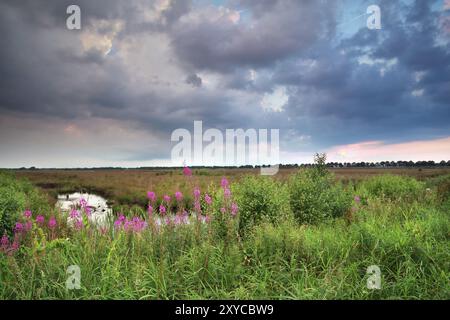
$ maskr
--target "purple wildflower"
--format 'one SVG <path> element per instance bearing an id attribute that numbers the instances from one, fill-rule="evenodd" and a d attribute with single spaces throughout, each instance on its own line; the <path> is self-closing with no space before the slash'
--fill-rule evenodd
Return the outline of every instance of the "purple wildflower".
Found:
<path id="1" fill-rule="evenodd" d="M 48 225 L 50 229 L 54 229 L 56 227 L 57 223 L 56 219 L 53 217 L 51 217 L 48 223 Z"/>
<path id="2" fill-rule="evenodd" d="M 28 209 L 24 211 L 24 214 L 23 214 L 26 219 L 30 219 L 32 216 L 32 212 Z"/>
<path id="3" fill-rule="evenodd" d="M 356 203 L 360 203 L 360 201 L 361 201 L 359 196 L 355 196 L 354 199 L 354 200 Z"/>
<path id="4" fill-rule="evenodd" d="M 237 216 L 236 215 L 238 211 L 238 207 L 236 203 L 232 203 L 231 208 L 231 213 L 233 216 Z"/>
<path id="5" fill-rule="evenodd" d="M 150 200 L 152 202 L 156 201 L 156 196 L 155 192 L 150 191 L 150 192 L 147 193 L 147 196 Z"/>
<path id="6" fill-rule="evenodd" d="M 79 210 L 72 209 L 70 213 L 69 214 L 70 218 L 73 219 L 78 219 L 76 218 L 80 217 L 80 215 L 78 211 Z"/>
<path id="7" fill-rule="evenodd" d="M 159 211 L 161 215 L 165 215 L 166 213 L 166 209 L 164 205 L 160 205 L 159 210 Z"/>
<path id="8" fill-rule="evenodd" d="M 228 180 L 224 177 L 223 177 L 221 181 L 221 184 L 222 188 L 227 188 L 229 184 Z"/>
<path id="9" fill-rule="evenodd" d="M 228 199 L 231 197 L 231 192 L 229 188 L 225 188 L 224 191 L 224 196 L 227 200 Z"/>
<path id="10" fill-rule="evenodd" d="M 199 198 L 201 193 L 199 188 L 197 186 L 194 190 L 194 196 L 197 200 Z"/>
<path id="11" fill-rule="evenodd" d="M 182 193 L 178 191 L 178 192 L 175 193 L 175 197 L 178 202 L 181 202 L 183 198 L 183 194 Z"/>
<path id="12" fill-rule="evenodd" d="M 36 218 L 36 223 L 39 225 L 43 225 L 45 220 L 45 219 L 42 215 L 38 215 Z"/>
<path id="13" fill-rule="evenodd" d="M 205 194 L 205 200 L 206 204 L 211 205 L 212 202 L 212 198 L 207 194 Z"/>
<path id="14" fill-rule="evenodd" d="M 183 168 L 183 174 L 186 176 L 192 176 L 192 172 L 190 168 L 186 166 Z"/>
<path id="15" fill-rule="evenodd" d="M 24 229 L 24 227 L 22 223 L 18 222 L 17 222 L 14 229 L 16 233 L 21 233 Z"/>
<path id="16" fill-rule="evenodd" d="M 32 221 L 28 221 L 24 223 L 26 224 L 25 225 L 24 228 L 26 232 L 30 231 L 32 229 L 32 225 L 33 225 Z"/>
<path id="17" fill-rule="evenodd" d="M 163 198 L 163 200 L 167 202 L 168 204 L 171 200 L 171 197 L 168 195 L 164 195 Z"/>

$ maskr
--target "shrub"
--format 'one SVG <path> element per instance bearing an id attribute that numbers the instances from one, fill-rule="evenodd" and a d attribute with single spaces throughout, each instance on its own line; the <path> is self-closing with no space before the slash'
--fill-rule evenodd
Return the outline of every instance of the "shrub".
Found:
<path id="1" fill-rule="evenodd" d="M 235 188 L 235 199 L 239 208 L 239 232 L 242 236 L 248 230 L 262 221 L 276 223 L 281 219 L 285 219 L 289 214 L 289 209 L 288 200 L 289 194 L 286 185 L 269 177 L 257 176 L 248 176 L 238 183 Z"/>
<path id="2" fill-rule="evenodd" d="M 327 171 L 318 170 L 314 169 L 310 170 L 303 170 L 292 176 L 289 182 L 290 200 L 290 206 L 295 218 L 301 223 L 316 223 L 328 218 L 333 218 L 340 217 L 350 210 L 352 199 L 351 193 L 345 189 L 340 183 L 336 183 L 333 175 Z"/>
<path id="3" fill-rule="evenodd" d="M 406 199 L 417 199 L 423 192 L 425 188 L 423 183 L 418 181 L 411 177 L 391 175 L 379 175 L 381 176 L 376 176 L 362 182 L 360 186 L 361 193 L 365 193 L 370 196 L 386 198 L 391 200 Z"/>
<path id="4" fill-rule="evenodd" d="M 29 181 L 16 180 L 12 174 L 0 172 L 0 236 L 2 236 L 5 232 L 10 235 L 19 215 L 27 208 L 35 212 L 37 212 L 49 209 L 48 201 Z"/>

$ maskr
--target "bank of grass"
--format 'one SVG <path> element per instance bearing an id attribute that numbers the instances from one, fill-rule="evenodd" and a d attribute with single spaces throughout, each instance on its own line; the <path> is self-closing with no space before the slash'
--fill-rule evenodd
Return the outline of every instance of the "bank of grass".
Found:
<path id="1" fill-rule="evenodd" d="M 279 186 L 266 179 L 252 179 L 232 188 L 243 211 L 225 224 L 212 224 L 205 226 L 189 225 L 163 231 L 134 234 L 108 232 L 104 234 L 92 228 L 74 232 L 63 226 L 56 237 L 49 237 L 44 228 L 34 228 L 28 247 L 23 245 L 15 255 L 0 254 L 0 299 L 450 299 L 449 277 L 450 273 L 450 216 L 444 201 L 437 197 L 438 184 L 428 190 L 410 179 L 397 181 L 398 190 L 392 190 L 393 177 L 383 177 L 342 190 L 362 198 L 352 202 L 352 209 L 336 216 L 330 214 L 315 220 L 302 221 L 302 215 L 294 214 L 295 210 L 305 210 L 316 202 L 294 202 L 294 209 L 290 205 L 290 197 L 297 196 L 292 190 L 299 183 L 304 192 L 308 192 L 300 182 Z M 79 265 L 81 270 L 81 290 L 66 290 L 67 267 L 71 265 Z M 366 269 L 372 265 L 378 265 L 381 270 L 381 290 L 368 290 L 366 284 L 367 278 Z M 328 192 L 315 186 L 311 192 L 324 192 L 328 201 L 333 201 Z M 240 215 L 245 213 L 245 228 L 239 228 Z M 410 188 L 415 191 L 408 195 L 395 196 Z M 254 219 L 249 217 L 252 209 L 257 210 Z M 274 216 L 279 209 L 285 210 L 278 217 Z M 252 186 L 251 190 L 244 190 L 241 186 Z"/>

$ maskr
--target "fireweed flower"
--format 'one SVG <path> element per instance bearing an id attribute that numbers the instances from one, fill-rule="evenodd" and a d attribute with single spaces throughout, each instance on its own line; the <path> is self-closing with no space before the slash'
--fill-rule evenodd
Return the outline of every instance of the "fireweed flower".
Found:
<path id="1" fill-rule="evenodd" d="M 23 214 L 26 219 L 30 219 L 32 216 L 32 212 L 28 209 L 24 211 L 24 214 Z"/>
<path id="2" fill-rule="evenodd" d="M 151 191 L 147 193 L 147 196 L 151 202 L 157 201 L 156 200 L 156 196 L 155 192 L 153 192 Z"/>
<path id="3" fill-rule="evenodd" d="M 38 215 L 36 218 L 36 222 L 38 225 L 42 225 L 44 223 L 45 219 L 42 215 Z"/>
<path id="4" fill-rule="evenodd" d="M 14 229 L 16 233 L 21 233 L 24 229 L 24 227 L 22 223 L 18 222 L 17 222 Z"/>
<path id="5" fill-rule="evenodd" d="M 83 222 L 82 219 L 78 218 L 77 219 L 75 222 L 75 228 L 79 230 L 81 230 L 83 226 Z"/>
<path id="6" fill-rule="evenodd" d="M 178 202 L 181 202 L 183 198 L 183 194 L 182 193 L 178 191 L 178 192 L 175 193 L 175 197 Z"/>
<path id="7" fill-rule="evenodd" d="M 71 219 L 78 219 L 76 218 L 80 217 L 80 215 L 78 211 L 79 210 L 72 209 L 69 215 Z"/>
<path id="8" fill-rule="evenodd" d="M 159 211 L 161 215 L 165 215 L 166 213 L 166 209 L 164 205 L 160 205 L 159 210 Z"/>
<path id="9" fill-rule="evenodd" d="M 201 205 L 199 201 L 195 201 L 194 206 L 194 208 L 197 213 L 201 213 Z"/>
<path id="10" fill-rule="evenodd" d="M 18 250 L 20 245 L 19 242 L 19 241 L 16 237 L 13 242 L 11 247 L 11 251 L 14 252 Z"/>
<path id="11" fill-rule="evenodd" d="M 226 213 L 226 208 L 222 207 L 220 210 L 222 214 L 223 212 L 223 214 Z"/>
<path id="12" fill-rule="evenodd" d="M 238 207 L 236 203 L 232 203 L 231 208 L 231 213 L 233 216 L 237 216 L 236 215 L 238 211 Z"/>
<path id="13" fill-rule="evenodd" d="M 24 228 L 26 232 L 30 231 L 32 228 L 32 221 L 28 221 L 26 222 L 25 223 Z"/>
<path id="14" fill-rule="evenodd" d="M 228 180 L 224 177 L 223 177 L 221 181 L 221 187 L 225 189 L 226 188 L 227 188 L 229 184 Z"/>
<path id="15" fill-rule="evenodd" d="M 57 223 L 56 219 L 53 217 L 51 217 L 48 223 L 48 225 L 50 229 L 54 229 L 56 227 Z"/>
<path id="16" fill-rule="evenodd" d="M 5 250 L 8 248 L 9 244 L 9 239 L 5 233 L 2 237 L 0 242 L 1 244 L 2 249 Z"/>
<path id="17" fill-rule="evenodd" d="M 166 195 L 164 195 L 163 198 L 163 200 L 167 202 L 168 204 L 170 202 L 171 198 L 170 196 Z"/>
<path id="18" fill-rule="evenodd" d="M 206 204 L 211 205 L 212 202 L 212 198 L 207 194 L 205 194 L 205 200 Z"/>
<path id="19" fill-rule="evenodd" d="M 354 200 L 356 203 L 360 203 L 360 197 L 359 196 L 355 196 L 354 199 Z"/>
<path id="20" fill-rule="evenodd" d="M 197 186 L 194 190 L 194 196 L 197 200 L 199 198 L 201 193 L 199 188 Z"/>
<path id="21" fill-rule="evenodd" d="M 231 197 L 231 192 L 229 188 L 225 188 L 224 191 L 224 197 L 227 199 Z"/>
<path id="22" fill-rule="evenodd" d="M 82 199 L 81 197 L 80 202 L 81 207 L 85 208 L 86 207 L 88 203 L 87 202 L 83 197 Z"/>
<path id="23" fill-rule="evenodd" d="M 186 166 L 183 168 L 183 174 L 186 176 L 192 176 L 192 172 L 190 168 Z"/>
<path id="24" fill-rule="evenodd" d="M 121 220 L 117 220 L 114 222 L 114 226 L 116 229 L 120 229 L 122 225 L 122 221 Z"/>

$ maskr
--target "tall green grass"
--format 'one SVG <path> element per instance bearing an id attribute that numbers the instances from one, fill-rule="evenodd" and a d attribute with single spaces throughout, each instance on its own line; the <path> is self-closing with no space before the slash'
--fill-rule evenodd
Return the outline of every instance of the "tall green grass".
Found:
<path id="1" fill-rule="evenodd" d="M 63 226 L 57 234 L 50 236 L 45 228 L 34 227 L 25 245 L 12 255 L 0 254 L 0 299 L 449 299 L 450 243 L 450 215 L 435 197 L 427 198 L 425 186 L 408 179 L 387 177 L 369 179 L 354 188 L 337 185 L 321 173 L 324 180 L 314 180 L 306 173 L 301 173 L 285 184 L 264 178 L 250 178 L 231 188 L 240 207 L 238 217 L 217 224 L 203 225 L 192 224 L 173 228 L 165 228 L 160 232 L 143 232 L 138 234 L 98 230 L 90 227 L 77 232 L 65 227 L 61 217 L 59 221 Z M 69 265 L 78 265 L 81 270 L 81 290 L 67 290 L 65 284 L 68 276 L 66 272 Z M 380 290 L 367 289 L 367 266 L 377 265 L 381 268 L 382 286 Z M 291 197 L 301 197 L 303 192 L 321 199 L 304 202 L 299 205 Z M 297 218 L 303 215 L 310 217 L 315 214 L 320 216 L 304 220 Z M 353 200 L 354 196 L 366 197 L 359 202 Z M 220 191 L 213 201 L 220 201 Z"/>

